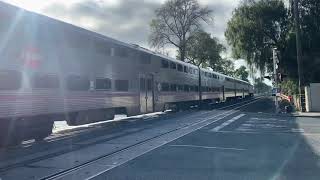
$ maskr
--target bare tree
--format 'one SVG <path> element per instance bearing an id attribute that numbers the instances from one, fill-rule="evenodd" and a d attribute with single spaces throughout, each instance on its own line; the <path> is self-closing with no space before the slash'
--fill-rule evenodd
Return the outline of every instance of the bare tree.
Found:
<path id="1" fill-rule="evenodd" d="M 178 58 L 184 62 L 186 54 L 186 46 L 188 42 L 188 39 L 192 33 L 198 30 L 201 26 L 201 22 L 209 23 L 212 19 L 210 16 L 212 12 L 208 7 L 200 7 L 199 3 L 195 0 L 167 0 L 163 6 L 156 10 L 156 18 L 152 20 L 150 25 L 151 29 L 151 34 L 149 40 L 151 46 L 156 47 L 160 47 L 169 44 L 173 45 L 178 48 L 179 53 Z"/>

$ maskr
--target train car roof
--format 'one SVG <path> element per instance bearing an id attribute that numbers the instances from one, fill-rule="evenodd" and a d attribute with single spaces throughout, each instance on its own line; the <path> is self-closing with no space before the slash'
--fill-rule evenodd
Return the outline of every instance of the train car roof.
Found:
<path id="1" fill-rule="evenodd" d="M 120 45 L 124 46 L 128 48 L 148 53 L 177 63 L 182 64 L 189 67 L 198 68 L 198 67 L 190 63 L 184 62 L 162 54 L 158 53 L 155 52 L 135 44 L 131 44 L 123 42 L 107 36 L 91 31 L 79 26 L 74 25 L 70 23 L 59 20 L 45 15 L 30 11 L 27 10 L 4 2 L 0 2 L 0 11 L 3 7 L 7 11 L 12 9 L 17 11 L 22 10 L 43 20 L 48 20 L 53 22 L 51 23 L 58 23 L 65 26 L 66 27 L 81 33 L 84 33 L 90 36 L 114 43 Z M 199 68 L 203 71 L 209 72 L 221 76 L 225 78 L 228 78 L 250 84 L 250 83 L 224 74 L 210 70 L 203 68 Z"/>

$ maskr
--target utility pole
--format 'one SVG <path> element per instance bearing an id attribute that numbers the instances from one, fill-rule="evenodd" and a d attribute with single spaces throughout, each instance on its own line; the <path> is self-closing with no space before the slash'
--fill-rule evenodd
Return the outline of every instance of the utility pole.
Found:
<path id="1" fill-rule="evenodd" d="M 275 97 L 275 101 L 276 113 L 279 113 L 279 109 L 278 96 L 278 79 L 277 72 L 279 60 L 277 56 L 277 48 L 273 48 L 272 50 L 273 54 L 273 70 L 274 70 L 273 74 L 273 78 L 276 91 Z"/>
<path id="2" fill-rule="evenodd" d="M 302 55 L 300 33 L 300 21 L 298 5 L 299 4 L 299 0 L 293 0 L 294 4 L 293 3 L 294 9 L 295 24 L 296 38 L 296 42 L 297 60 L 298 69 L 299 87 L 299 97 L 300 111 L 304 110 L 303 109 L 302 106 L 301 93 L 301 89 L 303 85 L 304 81 L 303 80 L 303 74 L 301 64 L 302 66 L 301 60 L 302 62 Z"/>
<path id="3" fill-rule="evenodd" d="M 198 69 L 198 86 L 199 90 L 198 88 L 199 92 L 198 90 L 199 94 L 199 98 L 198 105 L 199 107 L 197 108 L 202 109 L 202 87 L 201 80 L 202 82 L 201 75 L 201 69 L 199 64 Z"/>

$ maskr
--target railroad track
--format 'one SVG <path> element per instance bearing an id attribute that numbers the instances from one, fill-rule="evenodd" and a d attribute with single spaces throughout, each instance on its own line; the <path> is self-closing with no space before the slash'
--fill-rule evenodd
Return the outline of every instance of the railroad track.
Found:
<path id="1" fill-rule="evenodd" d="M 183 125 L 168 131 L 160 134 L 156 136 L 151 137 L 144 140 L 115 151 L 95 158 L 91 160 L 81 164 L 75 166 L 44 177 L 41 179 L 56 179 L 64 176 L 65 175 L 90 165 L 100 160 L 120 153 L 149 142 L 156 139 L 164 136 L 195 125 L 196 124 L 204 120 L 199 120 L 189 124 Z M 0 169 L 0 173 L 3 173 L 9 170 L 16 168 L 25 166 L 25 165 L 34 163 L 54 157 L 62 154 L 80 150 L 83 148 L 97 144 L 108 142 L 108 141 L 140 132 L 147 128 L 143 128 L 136 131 L 132 131 L 131 133 L 125 133 L 121 135 L 115 136 L 110 138 L 102 139 L 98 141 L 86 144 L 86 145 L 70 150 L 65 149 L 54 153 L 49 153 L 42 156 L 15 163 L 10 164 L 1 168 Z M 224 110 L 232 107 L 241 106 L 234 109 L 237 109 L 247 104 L 247 103 L 251 103 L 257 99 L 249 99 L 251 100 L 244 101 L 224 107 L 217 109 L 220 110 Z M 210 118 L 210 119 L 215 118 L 222 119 L 228 116 L 233 113 L 233 109 L 225 112 Z M 191 119 L 196 117 L 200 118 L 205 115 L 212 113 L 211 111 L 202 113 L 196 114 L 188 118 Z"/>

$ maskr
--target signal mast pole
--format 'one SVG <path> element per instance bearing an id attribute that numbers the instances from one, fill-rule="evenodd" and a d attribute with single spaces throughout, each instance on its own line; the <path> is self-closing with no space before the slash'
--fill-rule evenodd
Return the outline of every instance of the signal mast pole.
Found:
<path id="1" fill-rule="evenodd" d="M 301 47 L 300 34 L 300 22 L 299 11 L 298 6 L 299 0 L 293 0 L 294 4 L 294 13 L 296 37 L 296 41 L 297 59 L 298 70 L 299 86 L 299 99 L 300 109 L 301 113 L 303 109 L 302 106 L 301 94 L 301 90 L 303 83 L 303 76 L 301 64 L 302 58 L 301 59 L 302 53 Z"/>
<path id="2" fill-rule="evenodd" d="M 272 49 L 273 53 L 273 70 L 274 68 L 273 76 L 274 84 L 276 89 L 275 100 L 276 113 L 280 112 L 279 111 L 278 95 L 278 76 L 277 72 L 279 60 L 277 56 L 277 48 L 274 48 Z"/>

